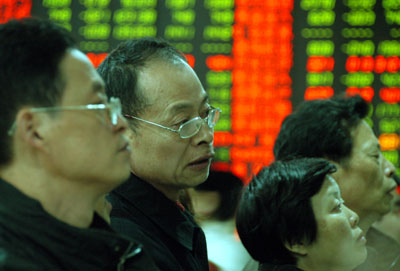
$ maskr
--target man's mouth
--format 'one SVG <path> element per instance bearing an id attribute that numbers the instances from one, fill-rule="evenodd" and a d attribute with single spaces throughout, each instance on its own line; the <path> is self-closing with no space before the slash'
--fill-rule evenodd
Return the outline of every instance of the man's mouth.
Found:
<path id="1" fill-rule="evenodd" d="M 209 163 L 214 156 L 214 153 L 210 153 L 208 154 L 203 156 L 189 163 L 189 166 L 200 165 L 205 163 Z"/>
<path id="2" fill-rule="evenodd" d="M 207 159 L 203 159 L 197 160 L 188 164 L 191 166 L 198 165 L 206 163 L 208 163 L 210 159 L 209 158 Z"/>

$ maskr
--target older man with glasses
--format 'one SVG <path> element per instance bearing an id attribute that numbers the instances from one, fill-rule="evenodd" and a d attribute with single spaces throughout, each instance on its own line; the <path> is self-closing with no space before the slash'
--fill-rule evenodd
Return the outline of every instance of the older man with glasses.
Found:
<path id="1" fill-rule="evenodd" d="M 130 168 L 128 143 L 122 134 L 127 130 L 126 122 L 121 115 L 121 106 L 118 98 L 106 99 L 103 81 L 85 55 L 77 49 L 73 40 L 67 31 L 49 22 L 36 19 L 24 19 L 20 21 L 14 20 L 0 26 L 0 90 L 1 96 L 0 115 L 0 270 L 121 270 L 126 267 L 136 270 L 157 270 L 153 263 L 144 255 L 141 245 L 114 232 L 95 210 L 104 195 L 119 185 L 129 177 Z"/>
<path id="2" fill-rule="evenodd" d="M 165 42 L 155 39 L 146 38 L 138 40 L 123 42 L 105 60 L 98 69 L 106 83 L 107 94 L 121 99 L 123 115 L 127 118 L 130 130 L 131 162 L 131 179 L 112 192 L 110 197 L 113 207 L 111 214 L 111 225 L 117 230 L 140 241 L 149 251 L 153 259 L 161 270 L 187 271 L 208 270 L 207 254 L 204 234 L 193 218 L 183 197 L 187 188 L 194 187 L 205 181 L 208 176 L 211 161 L 214 155 L 213 146 L 213 129 L 219 118 L 220 110 L 210 105 L 208 96 L 194 71 L 187 63 L 183 55 Z"/>

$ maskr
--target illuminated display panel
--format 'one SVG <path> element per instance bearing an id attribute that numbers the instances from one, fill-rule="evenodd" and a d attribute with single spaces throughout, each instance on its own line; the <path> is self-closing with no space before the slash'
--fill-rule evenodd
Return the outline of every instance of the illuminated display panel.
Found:
<path id="1" fill-rule="evenodd" d="M 262 167 L 273 160 L 272 147 L 281 122 L 301 101 L 319 98 L 327 98 L 339 93 L 358 94 L 372 102 L 370 123 L 378 135 L 385 156 L 399 168 L 400 90 L 400 4 L 391 0 L 376 1 L 372 0 L 282 0 L 278 1 L 262 0 L 114 0 L 17 0 L 2 0 L 0 4 L 0 23 L 12 18 L 22 18 L 30 15 L 50 19 L 70 29 L 78 39 L 80 48 L 85 52 L 96 66 L 104 59 L 109 51 L 122 41 L 146 36 L 163 37 L 184 53 L 195 70 L 210 96 L 212 104 L 221 108 L 223 112 L 215 133 L 216 156 L 214 167 L 231 171 L 244 178 L 249 178 Z"/>
<path id="2" fill-rule="evenodd" d="M 262 166 L 270 163 L 273 159 L 272 149 L 282 121 L 292 110 L 292 105 L 289 99 L 292 95 L 291 80 L 289 73 L 292 66 L 292 41 L 293 37 L 292 28 L 293 20 L 291 14 L 293 7 L 293 1 L 250 1 L 242 0 L 236 2 L 232 55 L 233 62 L 231 100 L 231 120 L 232 124 L 231 132 L 224 135 L 231 140 L 229 152 L 232 164 L 231 170 L 240 176 L 250 176 L 257 172 Z M 219 142 L 217 136 L 216 141 L 217 147 Z"/>
<path id="3" fill-rule="evenodd" d="M 400 2 L 389 0 L 378 1 L 372 0 L 301 0 L 295 1 L 294 12 L 294 64 L 291 73 L 293 80 L 293 104 L 297 104 L 302 100 L 329 97 L 346 93 L 350 95 L 359 94 L 371 103 L 369 121 L 379 138 L 383 153 L 396 167 L 399 174 L 400 126 L 400 58 L 400 43 L 398 39 L 400 35 Z M 304 96 L 296 95 L 304 92 Z"/>

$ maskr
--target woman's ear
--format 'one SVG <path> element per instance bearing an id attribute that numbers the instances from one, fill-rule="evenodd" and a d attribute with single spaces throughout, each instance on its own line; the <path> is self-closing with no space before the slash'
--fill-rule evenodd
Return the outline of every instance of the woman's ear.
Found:
<path id="1" fill-rule="evenodd" d="M 302 256 L 306 256 L 308 251 L 307 252 L 307 247 L 302 243 L 297 243 L 292 245 L 287 242 L 285 242 L 285 246 L 288 250 L 294 254 L 296 254 Z"/>

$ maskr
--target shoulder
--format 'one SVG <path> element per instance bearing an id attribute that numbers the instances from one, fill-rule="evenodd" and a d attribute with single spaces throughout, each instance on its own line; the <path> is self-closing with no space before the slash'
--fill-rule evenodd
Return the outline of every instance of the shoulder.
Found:
<path id="1" fill-rule="evenodd" d="M 144 249 L 140 247 L 134 251 L 129 254 L 133 254 L 133 258 L 129 259 L 124 266 L 126 271 L 159 271 L 158 267 L 156 267 L 155 263 L 152 259 L 147 251 L 147 250 Z"/>
<path id="2" fill-rule="evenodd" d="M 111 226 L 116 231 L 127 236 L 143 245 L 144 251 L 153 259 L 157 266 L 163 267 L 163 270 L 183 270 L 179 267 L 180 263 L 176 257 L 176 253 L 180 254 L 182 251 L 175 245 L 175 241 L 168 236 L 154 224 L 153 225 L 149 219 L 144 225 L 143 220 L 139 223 L 123 217 L 111 217 Z M 172 249 L 176 247 L 176 251 Z M 135 269 L 127 269 L 130 270 L 137 270 Z"/>

